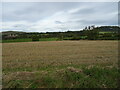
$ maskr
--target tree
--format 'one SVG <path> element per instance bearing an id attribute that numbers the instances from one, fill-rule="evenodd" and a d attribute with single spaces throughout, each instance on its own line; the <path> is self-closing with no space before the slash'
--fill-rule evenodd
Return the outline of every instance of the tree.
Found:
<path id="1" fill-rule="evenodd" d="M 63 40 L 63 34 L 61 32 L 59 35 L 59 40 Z"/>
<path id="2" fill-rule="evenodd" d="M 88 26 L 88 30 L 92 29 L 90 28 L 92 27 Z"/>
<path id="3" fill-rule="evenodd" d="M 84 30 L 87 30 L 87 26 L 86 26 Z"/>
<path id="4" fill-rule="evenodd" d="M 87 38 L 90 40 L 97 40 L 99 35 L 99 34 L 98 30 L 94 29 L 95 30 L 91 30 L 87 32 Z"/>

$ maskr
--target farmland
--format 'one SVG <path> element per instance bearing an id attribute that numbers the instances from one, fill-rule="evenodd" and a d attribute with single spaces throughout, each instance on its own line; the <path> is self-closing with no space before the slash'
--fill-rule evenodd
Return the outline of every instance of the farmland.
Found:
<path id="1" fill-rule="evenodd" d="M 120 75 L 118 72 L 117 66 L 118 60 L 118 41 L 114 41 L 110 40 L 110 41 L 105 40 L 101 41 L 97 40 L 97 41 L 84 40 L 81 40 L 77 41 L 57 41 L 27 42 L 7 43 L 3 43 L 2 49 L 3 49 L 2 55 L 3 61 L 2 60 L 3 66 L 3 87 L 6 88 L 14 87 L 15 88 L 23 87 L 26 88 L 44 88 L 48 87 L 57 88 L 62 88 L 66 87 L 75 88 L 75 87 L 79 88 L 83 87 L 84 88 L 91 88 L 89 87 L 98 88 L 106 88 L 110 87 L 115 88 L 117 87 L 117 80 Z"/>
<path id="2" fill-rule="evenodd" d="M 7 40 L 3 40 L 0 42 L 5 43 L 18 42 L 32 42 L 32 39 L 28 38 L 25 38 L 21 39 L 15 39 Z M 40 38 L 39 41 L 55 41 L 59 38 Z"/>

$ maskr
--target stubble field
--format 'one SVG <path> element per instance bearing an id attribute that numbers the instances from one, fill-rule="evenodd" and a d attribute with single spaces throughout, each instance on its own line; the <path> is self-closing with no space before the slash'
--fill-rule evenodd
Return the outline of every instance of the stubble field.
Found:
<path id="1" fill-rule="evenodd" d="M 118 41 L 86 41 L 88 40 L 82 41 L 52 41 L 32 42 L 8 43 L 3 43 L 2 46 L 2 50 L 3 80 L 3 86 L 4 88 L 13 87 L 35 88 L 54 87 L 52 88 L 63 87 L 73 87 L 71 88 L 78 87 L 99 87 L 103 88 L 108 87 L 117 87 L 117 78 L 119 74 L 117 71 L 118 55 Z M 115 73 L 113 74 L 111 76 L 111 73 Z M 100 76 L 104 75 L 104 77 Z M 109 77 L 106 79 L 104 78 Z M 92 74 L 93 76 L 90 75 Z M 110 77 L 107 76 L 109 75 Z"/>

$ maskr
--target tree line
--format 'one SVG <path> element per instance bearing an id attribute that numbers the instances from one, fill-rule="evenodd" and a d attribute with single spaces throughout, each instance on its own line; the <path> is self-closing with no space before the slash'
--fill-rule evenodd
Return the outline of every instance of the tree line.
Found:
<path id="1" fill-rule="evenodd" d="M 95 27 L 94 25 L 92 26 L 88 26 L 83 29 L 83 30 L 78 31 L 74 31 L 58 32 L 48 32 L 44 33 L 28 32 L 30 33 L 25 32 L 19 33 L 21 32 L 12 33 L 14 32 L 8 33 L 3 33 L 2 35 L 2 39 L 4 40 L 11 39 L 26 38 L 31 38 L 33 42 L 34 41 L 39 41 L 40 38 L 58 38 L 58 40 L 120 40 L 119 38 L 120 36 L 119 30 L 120 32 L 120 27 L 116 26 L 107 26 Z"/>

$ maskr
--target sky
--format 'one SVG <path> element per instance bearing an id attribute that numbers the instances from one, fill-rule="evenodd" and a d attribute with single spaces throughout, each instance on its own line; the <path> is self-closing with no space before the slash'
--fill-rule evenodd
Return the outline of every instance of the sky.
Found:
<path id="1" fill-rule="evenodd" d="M 116 2 L 3 2 L 1 7 L 2 9 L 2 18 L 0 18 L 0 31 L 15 31 L 34 32 L 48 32 L 69 31 L 77 31 L 81 30 L 87 26 L 93 25 L 97 26 L 114 25 L 118 25 L 118 3 Z"/>

